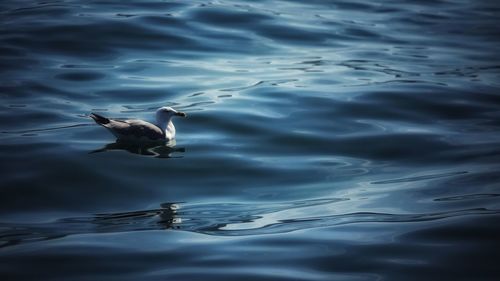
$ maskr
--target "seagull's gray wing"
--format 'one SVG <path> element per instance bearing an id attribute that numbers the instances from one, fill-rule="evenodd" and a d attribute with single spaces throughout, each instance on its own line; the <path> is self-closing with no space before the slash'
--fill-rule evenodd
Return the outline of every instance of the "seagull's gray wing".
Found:
<path id="1" fill-rule="evenodd" d="M 163 130 L 157 126 L 151 123 L 141 120 L 118 120 L 104 117 L 94 113 L 89 116 L 96 121 L 96 123 L 108 129 L 112 133 L 120 140 L 129 141 L 160 141 L 165 139 L 165 134 Z"/>
<path id="2" fill-rule="evenodd" d="M 145 121 L 139 120 L 123 120 L 125 121 L 110 119 L 110 123 L 103 125 L 113 132 L 119 139 L 126 140 L 148 140 L 157 141 L 165 139 L 164 132 L 157 126 L 151 123 Z"/>

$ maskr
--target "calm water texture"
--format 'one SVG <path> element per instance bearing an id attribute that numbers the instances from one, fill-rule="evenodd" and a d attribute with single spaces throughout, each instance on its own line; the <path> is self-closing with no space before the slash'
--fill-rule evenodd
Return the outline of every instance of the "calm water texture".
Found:
<path id="1" fill-rule="evenodd" d="M 1 166 L 0 211 L 0 280 L 500 280 L 500 216 L 500 3 L 496 1 L 449 0 L 389 1 L 56 1 L 41 2 L 9 0 L 0 3 L 0 144 Z M 188 113 L 188 118 L 176 120 L 178 134 L 175 146 L 141 147 L 114 143 L 114 137 L 86 117 L 93 111 L 109 117 L 152 119 L 156 108 L 167 105 Z"/>

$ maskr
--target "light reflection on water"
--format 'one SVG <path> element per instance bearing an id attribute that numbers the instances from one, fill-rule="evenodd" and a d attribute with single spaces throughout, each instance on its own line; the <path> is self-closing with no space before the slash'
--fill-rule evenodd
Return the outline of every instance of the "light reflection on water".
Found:
<path id="1" fill-rule="evenodd" d="M 498 247 L 499 117 L 498 4 L 469 1 L 383 1 L 264 1 L 255 2 L 227 1 L 131 1 L 124 3 L 95 1 L 1 2 L 0 93 L 0 144 L 2 180 L 0 191 L 0 272 L 10 280 L 199 280 L 257 280 L 412 280 L 435 279 L 464 280 L 497 280 Z M 88 119 L 89 112 L 105 112 L 108 117 L 150 119 L 161 105 L 188 112 L 189 118 L 175 121 L 178 136 L 175 144 L 143 146 L 115 142 L 111 135 Z"/>

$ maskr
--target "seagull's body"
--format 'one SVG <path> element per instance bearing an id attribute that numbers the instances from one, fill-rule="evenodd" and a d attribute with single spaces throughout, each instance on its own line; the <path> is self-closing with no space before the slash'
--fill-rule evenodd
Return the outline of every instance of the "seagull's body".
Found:
<path id="1" fill-rule="evenodd" d="M 116 137 L 118 141 L 135 142 L 152 142 L 169 141 L 174 139 L 176 132 L 175 127 L 171 119 L 174 116 L 186 117 L 185 113 L 177 111 L 169 107 L 161 107 L 156 112 L 156 124 L 141 120 L 136 119 L 122 120 L 118 120 L 104 117 L 95 113 L 91 113 L 90 117 L 98 124 L 108 129 Z"/>

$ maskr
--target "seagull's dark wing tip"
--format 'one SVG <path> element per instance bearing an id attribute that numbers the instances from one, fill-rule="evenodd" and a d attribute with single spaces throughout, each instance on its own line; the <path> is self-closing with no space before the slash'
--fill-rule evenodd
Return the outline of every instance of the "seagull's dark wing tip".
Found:
<path id="1" fill-rule="evenodd" d="M 95 113 L 91 113 L 89 116 L 98 124 L 102 125 L 110 123 L 110 120 L 107 118 L 102 116 Z"/>

